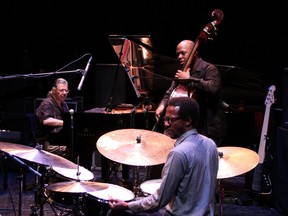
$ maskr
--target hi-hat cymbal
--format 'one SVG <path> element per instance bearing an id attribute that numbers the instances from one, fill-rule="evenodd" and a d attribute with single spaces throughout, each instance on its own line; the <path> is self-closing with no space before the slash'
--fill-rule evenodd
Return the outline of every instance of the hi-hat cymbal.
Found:
<path id="1" fill-rule="evenodd" d="M 257 153 L 249 149 L 241 147 L 218 147 L 219 157 L 219 165 L 217 177 L 219 179 L 228 178 L 240 175 L 245 173 L 251 170 L 256 167 L 256 166 L 259 162 L 259 157 Z"/>
<path id="2" fill-rule="evenodd" d="M 90 181 L 68 181 L 66 182 L 58 182 L 47 186 L 47 189 L 51 191 L 57 192 L 70 193 L 80 193 L 93 192 L 106 189 L 110 186 L 109 185 L 105 183 L 94 182 Z"/>
<path id="3" fill-rule="evenodd" d="M 79 166 L 79 170 L 77 169 L 72 169 L 57 167 L 52 167 L 51 169 L 57 173 L 61 176 L 63 176 L 69 179 L 70 180 L 75 180 L 88 181 L 93 179 L 94 178 L 94 174 L 92 172 L 81 166 Z"/>
<path id="4" fill-rule="evenodd" d="M 78 168 L 76 164 L 62 157 L 43 150 L 19 144 L 15 144 L 6 142 L 0 142 L 0 150 L 1 150 L 14 156 L 33 162 L 44 165 L 65 168 L 74 169 Z"/>
<path id="5" fill-rule="evenodd" d="M 156 165 L 160 164 L 165 163 L 167 155 L 174 146 L 175 140 L 174 140 L 167 136 L 158 132 L 151 131 L 142 129 L 119 129 L 107 133 L 103 135 L 98 139 L 96 144 L 97 148 L 101 154 L 110 159 L 119 163 L 130 165 L 139 166 L 145 166 Z"/>

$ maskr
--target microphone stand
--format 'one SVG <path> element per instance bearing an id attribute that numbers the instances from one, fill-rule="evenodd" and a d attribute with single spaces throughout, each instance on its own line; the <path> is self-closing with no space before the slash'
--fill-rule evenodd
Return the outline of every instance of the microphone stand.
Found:
<path id="1" fill-rule="evenodd" d="M 149 129 L 149 117 L 148 113 L 149 109 L 149 104 L 147 104 L 146 106 L 145 104 L 144 113 L 144 117 L 145 125 L 145 129 Z"/>
<path id="2" fill-rule="evenodd" d="M 74 110 L 70 109 L 72 110 L 69 110 L 70 116 L 71 116 L 70 127 L 70 148 L 71 154 L 70 152 L 71 156 L 70 156 L 72 163 L 74 160 L 74 141 L 73 137 L 74 131 L 74 120 L 73 118 Z"/>
<path id="3" fill-rule="evenodd" d="M 149 96 L 146 96 L 139 104 L 132 109 L 131 113 L 131 117 L 130 126 L 131 128 L 135 128 L 135 114 L 137 110 L 137 108 L 141 107 L 141 106 L 145 105 L 144 112 L 145 129 L 148 129 L 149 127 L 149 120 L 148 115 L 149 105 L 151 104 L 151 100 Z"/>
<path id="4" fill-rule="evenodd" d="M 58 74 L 73 73 L 83 73 L 84 70 L 80 69 L 76 69 L 78 70 L 64 71 L 48 72 L 44 73 L 32 74 L 34 73 L 28 74 L 20 74 L 14 75 L 0 76 L 0 80 L 5 80 L 19 78 L 41 78 L 43 76 Z"/>

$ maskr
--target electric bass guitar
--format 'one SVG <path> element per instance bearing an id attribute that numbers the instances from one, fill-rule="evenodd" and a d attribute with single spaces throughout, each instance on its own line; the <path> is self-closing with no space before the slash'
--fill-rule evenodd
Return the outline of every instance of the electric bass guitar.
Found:
<path id="1" fill-rule="evenodd" d="M 267 135 L 268 126 L 270 114 L 270 108 L 271 106 L 274 102 L 274 92 L 276 89 L 274 85 L 273 85 L 269 87 L 269 89 L 265 102 L 266 107 L 264 117 L 262 129 L 258 151 L 259 161 L 258 165 L 255 167 L 253 180 L 252 185 L 252 191 L 259 194 L 271 194 L 272 190 L 272 187 L 270 179 L 268 174 L 264 172 L 264 164 L 266 152 L 266 142 L 268 138 Z"/>

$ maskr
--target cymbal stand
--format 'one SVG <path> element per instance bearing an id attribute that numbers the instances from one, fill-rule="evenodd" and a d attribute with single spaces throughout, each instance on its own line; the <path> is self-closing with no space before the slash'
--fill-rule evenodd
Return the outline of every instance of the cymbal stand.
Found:
<path id="1" fill-rule="evenodd" d="M 6 154 L 21 165 L 20 171 L 20 175 L 18 176 L 19 184 L 19 215 L 20 216 L 22 215 L 22 203 L 23 187 L 23 182 L 24 168 L 32 172 L 36 175 L 38 176 L 42 176 L 39 172 L 35 170 L 26 164 L 18 158 L 8 153 Z"/>
<path id="2" fill-rule="evenodd" d="M 114 178 L 117 180 L 118 177 L 117 174 L 118 171 L 120 166 L 120 163 L 119 163 L 112 161 L 109 160 L 109 170 L 105 177 L 104 177 L 103 181 L 106 182 L 110 179 L 111 174 L 114 173 Z"/>
<path id="3" fill-rule="evenodd" d="M 222 216 L 223 210 L 224 193 L 223 181 L 224 180 L 220 179 L 218 180 L 219 186 L 219 216 Z"/>
<path id="4" fill-rule="evenodd" d="M 140 187 L 140 181 L 139 170 L 139 166 L 137 166 L 133 168 L 133 177 L 134 181 L 133 188 L 133 193 L 134 193 L 136 197 L 142 196 L 142 194 L 143 196 L 142 191 Z"/>
<path id="5" fill-rule="evenodd" d="M 31 206 L 32 215 L 38 215 L 38 209 L 40 212 L 40 216 L 43 216 L 44 214 L 44 204 L 47 200 L 46 196 L 45 198 L 44 185 L 44 180 L 45 182 L 44 176 L 45 176 L 48 174 L 42 170 L 44 169 L 45 170 L 47 169 L 42 167 L 38 164 L 37 165 L 37 171 L 44 173 L 41 177 L 37 176 L 35 176 L 34 189 L 34 199 L 35 205 Z M 39 170 L 42 169 L 41 171 Z"/>

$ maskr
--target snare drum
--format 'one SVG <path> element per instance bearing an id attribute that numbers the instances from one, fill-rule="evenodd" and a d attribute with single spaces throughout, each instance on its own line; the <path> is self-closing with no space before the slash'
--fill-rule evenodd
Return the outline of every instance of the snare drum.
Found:
<path id="1" fill-rule="evenodd" d="M 162 181 L 161 179 L 151 179 L 153 180 L 148 180 L 140 184 L 140 188 L 144 194 L 144 195 L 148 195 L 152 194 L 159 188 Z"/>
<path id="2" fill-rule="evenodd" d="M 112 184 L 108 184 L 108 188 L 106 189 L 93 192 L 88 192 L 86 197 L 85 200 L 85 205 L 84 210 L 86 215 L 102 216 L 106 215 L 110 208 L 108 203 L 109 199 L 113 198 L 114 199 L 120 199 L 124 201 L 129 201 L 134 200 L 135 196 L 133 192 L 123 187 L 116 185 Z"/>

